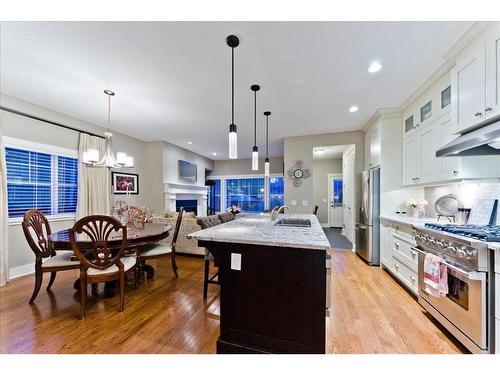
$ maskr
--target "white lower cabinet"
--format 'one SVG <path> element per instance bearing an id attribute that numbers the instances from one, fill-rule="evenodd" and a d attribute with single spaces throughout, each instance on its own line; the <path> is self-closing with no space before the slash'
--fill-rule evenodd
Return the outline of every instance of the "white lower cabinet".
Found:
<path id="1" fill-rule="evenodd" d="M 395 256 L 393 258 L 393 266 L 391 269 L 396 277 L 411 290 L 414 294 L 418 294 L 418 275 L 416 270 L 407 266 L 403 261 Z"/>
<path id="2" fill-rule="evenodd" d="M 418 294 L 418 253 L 412 249 L 416 244 L 412 234 L 410 227 L 394 223 L 383 219 L 381 222 L 380 248 L 381 260 L 381 264 L 408 288 L 413 294 Z"/>
<path id="3" fill-rule="evenodd" d="M 496 324 L 495 333 L 495 354 L 500 354 L 500 319 L 496 318 L 495 320 Z"/>

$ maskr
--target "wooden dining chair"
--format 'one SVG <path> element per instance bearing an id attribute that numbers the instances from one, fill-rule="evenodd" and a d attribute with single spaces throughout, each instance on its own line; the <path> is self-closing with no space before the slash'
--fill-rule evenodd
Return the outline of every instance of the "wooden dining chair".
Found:
<path id="1" fill-rule="evenodd" d="M 182 217 L 184 212 L 184 208 L 182 206 L 179 210 L 175 226 L 171 244 L 157 243 L 149 245 L 142 246 L 140 249 L 139 256 L 140 268 L 148 260 L 160 258 L 170 256 L 171 260 L 172 268 L 175 275 L 178 279 L 177 267 L 175 258 L 176 252 L 176 244 L 179 232 L 182 222 Z"/>
<path id="2" fill-rule="evenodd" d="M 131 272 L 135 272 L 135 282 L 137 287 L 137 257 L 122 257 L 126 247 L 127 239 L 127 228 L 114 218 L 110 216 L 95 215 L 82 218 L 75 223 L 73 227 L 69 230 L 70 240 L 73 251 L 81 262 L 80 273 L 80 292 L 81 298 L 80 315 L 80 319 L 84 319 L 85 315 L 87 292 L 87 288 L 88 284 L 117 280 L 119 280 L 119 289 L 120 293 L 119 312 L 124 310 L 125 274 Z M 120 244 L 118 249 L 112 249 L 107 245 L 112 235 L 119 236 L 121 230 L 121 237 Z M 78 240 L 77 235 L 86 235 L 91 243 L 90 249 L 81 249 Z"/>
<path id="3" fill-rule="evenodd" d="M 205 247 L 204 266 L 204 273 L 203 294 L 203 298 L 206 299 L 208 292 L 208 284 L 214 284 L 218 285 L 220 284 L 216 278 L 218 278 L 218 271 L 211 276 L 209 275 L 210 269 L 210 261 L 214 261 L 214 259 L 212 255 Z M 197 224 L 200 225 L 201 229 L 206 229 L 218 225 L 222 223 L 218 215 L 212 215 L 204 217 L 199 217 L 197 220 Z M 216 267 L 215 261 L 214 263 Z"/>
<path id="4" fill-rule="evenodd" d="M 72 260 L 73 251 L 55 251 L 48 240 L 48 237 L 51 233 L 51 228 L 49 222 L 42 212 L 35 210 L 29 210 L 24 215 L 22 223 L 23 232 L 28 243 L 35 256 L 35 286 L 29 303 L 32 304 L 37 296 L 43 281 L 43 273 L 51 273 L 50 279 L 46 289 L 50 290 L 56 278 L 57 272 L 80 268 L 80 262 L 76 260 Z"/>

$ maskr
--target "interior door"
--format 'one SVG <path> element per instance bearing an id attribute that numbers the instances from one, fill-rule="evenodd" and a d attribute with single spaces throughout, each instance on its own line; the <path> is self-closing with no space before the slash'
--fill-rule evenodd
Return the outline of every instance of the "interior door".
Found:
<path id="1" fill-rule="evenodd" d="M 352 148 L 344 154 L 343 159 L 343 198 L 344 202 L 343 209 L 343 235 L 349 239 L 353 243 L 355 242 L 354 235 L 354 227 L 355 193 L 355 187 L 354 162 L 355 152 L 354 148 Z"/>
<path id="2" fill-rule="evenodd" d="M 343 179 L 340 175 L 339 177 L 330 176 L 329 180 L 329 184 L 330 198 L 329 196 L 330 204 L 330 208 L 329 212 L 330 216 L 330 227 L 342 227 L 343 223 Z"/>

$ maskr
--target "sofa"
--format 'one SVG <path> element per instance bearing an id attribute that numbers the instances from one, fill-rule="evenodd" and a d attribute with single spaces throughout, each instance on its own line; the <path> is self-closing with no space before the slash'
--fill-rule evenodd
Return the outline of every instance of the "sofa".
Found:
<path id="1" fill-rule="evenodd" d="M 202 247 L 198 247 L 198 241 L 195 239 L 188 239 L 186 235 L 201 230 L 201 226 L 197 224 L 197 218 L 194 213 L 184 212 L 177 241 L 176 248 L 176 253 L 182 253 L 200 255 L 205 255 L 205 248 Z M 172 226 L 172 231 L 176 224 L 177 216 L 178 212 L 167 212 L 164 216 L 154 215 L 148 219 L 148 222 L 155 223 L 159 223 Z M 172 232 L 163 242 L 170 244 L 172 240 Z"/>

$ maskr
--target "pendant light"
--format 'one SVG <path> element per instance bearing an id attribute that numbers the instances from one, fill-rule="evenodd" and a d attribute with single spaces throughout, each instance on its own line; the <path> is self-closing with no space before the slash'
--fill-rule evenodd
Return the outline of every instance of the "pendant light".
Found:
<path id="1" fill-rule="evenodd" d="M 105 141 L 105 148 L 103 157 L 99 160 L 99 151 L 96 149 L 89 149 L 83 152 L 82 163 L 93 167 L 120 168 L 132 168 L 134 165 L 133 157 L 129 156 L 124 152 L 117 152 L 116 157 L 114 156 L 112 144 L 112 137 L 110 117 L 111 107 L 110 100 L 111 102 L 111 97 L 115 95 L 115 93 L 107 88 L 104 92 L 108 97 L 108 105 L 107 128 L 104 133 Z"/>
<path id="2" fill-rule="evenodd" d="M 226 43 L 231 49 L 231 123 L 229 127 L 229 159 L 237 159 L 237 127 L 234 123 L 234 50 L 239 44 L 239 38 L 234 35 L 229 35 L 226 39 Z"/>
<path id="3" fill-rule="evenodd" d="M 269 130 L 268 119 L 271 114 L 271 112 L 267 111 L 263 113 L 266 117 L 266 155 L 264 169 L 265 177 L 269 177 L 270 173 L 270 164 L 268 155 L 269 137 Z"/>
<path id="4" fill-rule="evenodd" d="M 258 164 L 258 148 L 256 144 L 257 143 L 256 138 L 256 129 L 257 129 L 256 125 L 257 121 L 256 117 L 257 105 L 257 101 L 256 97 L 257 93 L 260 89 L 260 85 L 253 85 L 252 84 L 251 89 L 254 93 L 254 145 L 252 151 L 252 170 L 256 171 L 259 169 Z"/>

